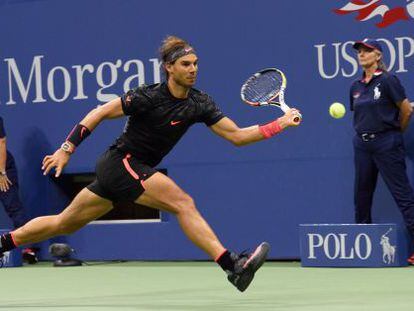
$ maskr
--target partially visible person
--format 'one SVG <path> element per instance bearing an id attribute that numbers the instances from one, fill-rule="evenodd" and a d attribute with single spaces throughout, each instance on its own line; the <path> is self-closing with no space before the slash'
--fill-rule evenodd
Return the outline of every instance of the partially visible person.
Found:
<path id="1" fill-rule="evenodd" d="M 388 72 L 384 63 L 381 43 L 375 40 L 365 40 L 356 42 L 353 47 L 358 51 L 358 61 L 363 70 L 363 76 L 352 84 L 350 91 L 350 108 L 354 113 L 353 123 L 356 134 L 353 140 L 355 169 L 355 191 L 354 195 L 355 209 L 355 223 L 372 223 L 371 212 L 373 197 L 379 171 L 402 214 L 412 239 L 414 238 L 414 193 L 407 176 L 405 159 L 406 155 L 402 133 L 408 126 L 413 109 L 406 95 L 404 88 L 396 76 Z M 409 263 L 414 265 L 414 253 L 408 259 Z"/>
<path id="2" fill-rule="evenodd" d="M 6 212 L 12 221 L 14 228 L 18 228 L 24 225 L 29 220 L 24 207 L 19 197 L 19 193 L 18 174 L 14 159 L 11 153 L 7 150 L 6 143 L 6 134 L 2 117 L 0 117 L 0 200 L 4 207 Z M 31 263 L 35 263 L 38 261 L 36 255 L 36 248 L 25 248 L 23 251 L 23 258 L 25 262 Z"/>

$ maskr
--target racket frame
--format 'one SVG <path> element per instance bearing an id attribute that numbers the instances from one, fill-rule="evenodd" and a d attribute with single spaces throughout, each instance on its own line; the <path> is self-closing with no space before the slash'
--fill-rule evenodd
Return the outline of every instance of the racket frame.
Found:
<path id="1" fill-rule="evenodd" d="M 284 97 L 287 84 L 287 80 L 285 75 L 280 69 L 274 68 L 269 67 L 261 70 L 256 73 L 246 80 L 241 89 L 241 97 L 244 102 L 252 106 L 274 106 L 279 107 L 285 114 L 290 108 L 286 103 Z M 272 97 L 268 101 L 260 102 L 253 102 L 246 100 L 244 94 L 244 90 L 245 86 L 250 79 L 257 76 L 262 74 L 267 71 L 275 71 L 279 73 L 282 79 L 282 84 L 279 91 Z M 299 113 L 298 117 L 301 119 L 302 117 Z M 275 99 L 278 97 L 279 101 L 275 101 Z"/>

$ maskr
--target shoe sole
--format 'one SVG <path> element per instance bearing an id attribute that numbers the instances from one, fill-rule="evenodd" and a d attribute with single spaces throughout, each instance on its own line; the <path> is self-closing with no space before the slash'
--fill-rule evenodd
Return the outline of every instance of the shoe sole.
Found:
<path id="1" fill-rule="evenodd" d="M 245 271 L 240 277 L 237 287 L 241 292 L 245 291 L 250 284 L 254 277 L 255 272 L 263 265 L 267 257 L 268 253 L 270 249 L 270 245 L 266 242 L 262 242 L 256 249 L 250 257 L 246 262 L 243 267 Z"/>

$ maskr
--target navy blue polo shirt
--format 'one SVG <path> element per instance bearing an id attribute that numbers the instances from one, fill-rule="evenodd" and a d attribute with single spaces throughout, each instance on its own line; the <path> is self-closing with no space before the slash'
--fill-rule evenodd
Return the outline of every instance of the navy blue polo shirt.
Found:
<path id="1" fill-rule="evenodd" d="M 368 133 L 378 133 L 393 130 L 400 130 L 400 123 L 399 119 L 400 109 L 396 104 L 406 99 L 405 91 L 398 78 L 392 74 L 380 71 L 376 71 L 371 79 L 367 84 L 364 78 L 354 81 L 350 90 L 350 110 L 354 112 L 354 118 L 353 122 L 355 131 L 359 134 Z"/>
<path id="2" fill-rule="evenodd" d="M 13 157 L 9 151 L 7 151 L 6 169 L 11 167 L 12 164 L 14 159 L 13 158 Z M 3 121 L 2 117 L 0 117 L 0 139 L 6 137 L 6 133 L 4 128 Z"/>

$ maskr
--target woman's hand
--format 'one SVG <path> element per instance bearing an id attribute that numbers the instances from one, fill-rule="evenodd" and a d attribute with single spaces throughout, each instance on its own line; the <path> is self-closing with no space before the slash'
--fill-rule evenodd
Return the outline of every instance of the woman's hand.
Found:
<path id="1" fill-rule="evenodd" d="M 3 192 L 7 192 L 12 184 L 12 183 L 7 176 L 8 175 L 0 175 L 0 190 Z"/>

